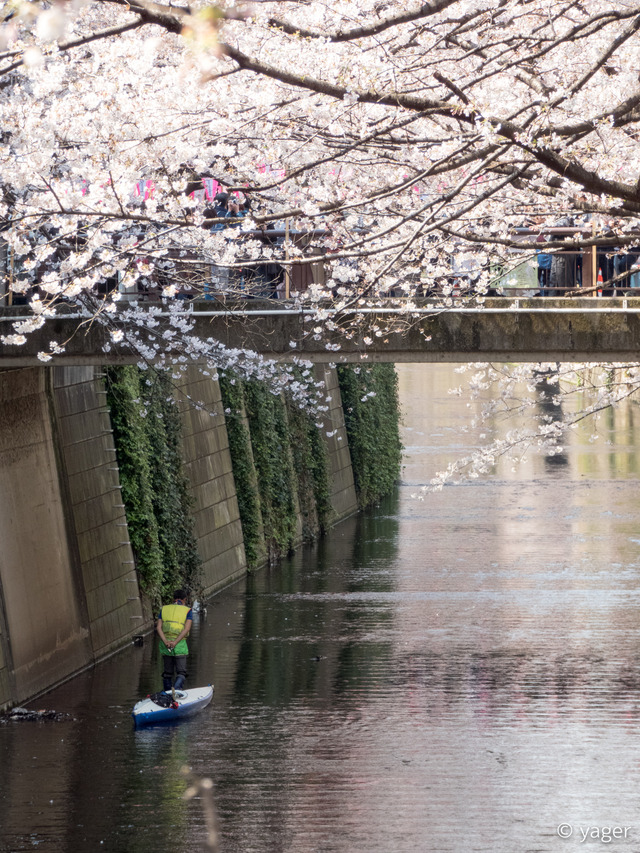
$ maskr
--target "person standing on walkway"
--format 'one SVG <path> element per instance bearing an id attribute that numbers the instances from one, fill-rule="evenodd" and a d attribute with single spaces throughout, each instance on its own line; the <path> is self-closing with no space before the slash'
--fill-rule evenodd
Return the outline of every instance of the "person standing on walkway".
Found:
<path id="1" fill-rule="evenodd" d="M 177 690 L 183 689 L 185 680 L 187 676 L 187 664 L 188 648 L 186 638 L 192 628 L 192 611 L 186 603 L 187 596 L 184 590 L 178 588 L 173 595 L 173 603 L 163 606 L 158 617 L 156 628 L 160 641 L 160 651 L 163 657 L 163 689 L 167 692 L 171 692 L 173 687 Z M 173 681 L 174 671 L 176 675 L 175 684 Z"/>
<path id="2" fill-rule="evenodd" d="M 549 284 L 550 286 L 550 277 L 553 259 L 553 255 L 537 250 L 536 254 L 537 256 L 537 270 L 539 289 L 539 295 L 542 296 L 550 295 Z M 536 242 L 544 242 L 545 238 L 543 235 L 539 235 Z"/>

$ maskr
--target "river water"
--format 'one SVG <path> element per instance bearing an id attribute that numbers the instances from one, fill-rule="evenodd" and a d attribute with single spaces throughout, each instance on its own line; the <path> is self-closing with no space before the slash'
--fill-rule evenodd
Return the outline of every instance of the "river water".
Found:
<path id="1" fill-rule="evenodd" d="M 576 432 L 566 452 L 550 461 L 534 457 L 515 472 L 506 466 L 493 476 L 416 499 L 420 485 L 479 438 L 461 431 L 471 415 L 466 403 L 446 393 L 458 381 L 449 366 L 410 365 L 399 368 L 406 452 L 403 480 L 396 494 L 372 511 L 341 523 L 319 545 L 301 551 L 279 568 L 261 572 L 218 595 L 196 619 L 191 646 L 190 685 L 215 684 L 214 702 L 204 713 L 179 725 L 134 730 L 129 713 L 137 698 L 160 687 L 160 664 L 151 637 L 41 698 L 34 705 L 70 714 L 66 721 L 0 724 L 0 851 L 146 853 L 205 850 L 205 798 L 185 800 L 183 768 L 212 781 L 221 853 L 438 853 L 564 851 L 595 849 L 640 850 L 640 696 L 639 641 L 640 509 L 633 406 L 606 423 L 598 441 Z"/>

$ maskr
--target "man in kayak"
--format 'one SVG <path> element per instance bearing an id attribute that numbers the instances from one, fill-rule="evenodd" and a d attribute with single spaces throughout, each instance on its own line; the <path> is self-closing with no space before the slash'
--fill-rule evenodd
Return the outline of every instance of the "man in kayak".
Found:
<path id="1" fill-rule="evenodd" d="M 168 692 L 182 689 L 187 675 L 187 660 L 188 650 L 186 638 L 190 631 L 192 624 L 192 611 L 185 603 L 187 597 L 184 590 L 179 589 L 174 592 L 174 603 L 163 606 L 158 617 L 156 628 L 160 641 L 160 651 L 163 657 L 164 666 L 163 675 L 163 689 Z M 174 670 L 176 674 L 175 684 L 173 684 Z"/>

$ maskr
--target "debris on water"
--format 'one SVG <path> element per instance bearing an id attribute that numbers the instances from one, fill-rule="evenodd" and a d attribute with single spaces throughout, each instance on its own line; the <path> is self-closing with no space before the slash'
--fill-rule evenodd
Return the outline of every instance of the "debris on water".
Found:
<path id="1" fill-rule="evenodd" d="M 0 715 L 0 724 L 12 721 L 40 721 L 51 720 L 55 722 L 75 719 L 72 715 L 62 712 L 58 712 L 54 710 L 32 710 L 21 707 L 17 707 L 12 709 L 4 715 Z"/>

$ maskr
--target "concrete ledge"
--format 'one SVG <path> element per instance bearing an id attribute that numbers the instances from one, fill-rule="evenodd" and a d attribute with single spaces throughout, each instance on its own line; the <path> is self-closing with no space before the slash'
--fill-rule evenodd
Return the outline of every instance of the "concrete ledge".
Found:
<path id="1" fill-rule="evenodd" d="M 302 356 L 318 363 L 377 361 L 395 362 L 540 361 L 622 361 L 636 358 L 640 345 L 640 297 L 556 299 L 512 299 L 507 297 L 487 299 L 482 306 L 459 299 L 445 309 L 425 300 L 415 302 L 410 312 L 403 300 L 390 300 L 384 306 L 331 314 L 339 329 L 316 335 L 314 316 L 273 300 L 221 306 L 206 302 L 192 303 L 195 335 L 212 339 L 233 348 L 245 349 L 286 360 Z M 72 336 L 64 353 L 54 357 L 50 364 L 76 365 L 136 362 L 139 355 L 125 347 L 105 353 L 103 349 L 111 335 L 96 322 L 81 335 Z M 71 312 L 48 321 L 21 346 L 0 344 L 0 367 L 41 365 L 36 353 L 48 349 L 50 340 L 66 340 L 77 326 L 78 318 Z M 29 313 L 24 307 L 0 308 L 0 328 L 11 331 L 11 319 Z M 353 336 L 348 340 L 339 328 L 353 329 Z M 161 334 L 164 319 L 159 317 Z M 385 333 L 376 336 L 379 327 Z M 394 322 L 396 330 L 388 330 Z"/>

